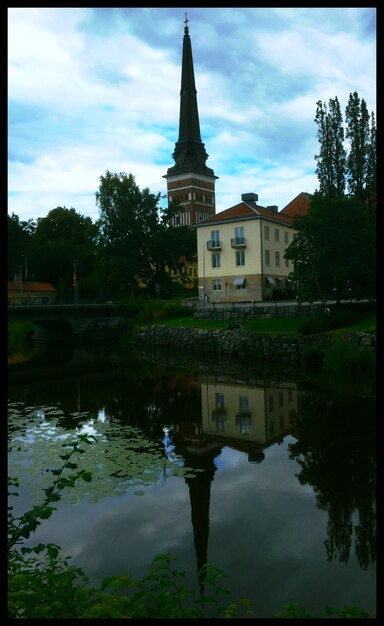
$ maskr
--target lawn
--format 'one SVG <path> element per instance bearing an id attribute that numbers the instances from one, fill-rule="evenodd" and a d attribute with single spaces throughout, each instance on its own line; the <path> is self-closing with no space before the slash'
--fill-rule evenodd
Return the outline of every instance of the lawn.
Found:
<path id="1" fill-rule="evenodd" d="M 298 334 L 300 325 L 311 316 L 301 316 L 299 317 L 278 317 L 243 320 L 242 326 L 250 331 L 260 333 Z M 229 319 L 223 320 L 204 320 L 194 319 L 193 316 L 185 316 L 158 320 L 152 323 L 157 325 L 211 329 L 227 329 L 234 321 Z M 357 323 L 347 327 L 337 329 L 337 332 L 343 331 L 348 332 L 366 332 L 375 331 L 376 327 L 376 314 L 361 314 Z"/>

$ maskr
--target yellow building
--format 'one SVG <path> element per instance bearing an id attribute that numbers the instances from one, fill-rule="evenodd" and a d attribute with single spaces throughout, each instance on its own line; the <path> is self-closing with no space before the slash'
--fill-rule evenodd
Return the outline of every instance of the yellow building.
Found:
<path id="1" fill-rule="evenodd" d="M 13 281 L 8 281 L 8 305 L 33 304 L 52 304 L 56 302 L 57 292 L 50 282 L 37 282 L 23 281 L 21 273 L 15 273 Z"/>
<path id="2" fill-rule="evenodd" d="M 231 302 L 255 302 L 273 299 L 275 290 L 281 293 L 286 291 L 288 277 L 293 268 L 292 263 L 284 258 L 285 251 L 293 239 L 294 231 L 292 227 L 293 217 L 298 214 L 306 214 L 309 204 L 309 194 L 301 193 L 279 213 L 277 206 L 264 207 L 257 204 L 258 194 L 248 193 L 241 196 L 243 202 L 206 219 L 196 225 L 197 232 L 199 295 L 201 301 L 220 303 Z"/>

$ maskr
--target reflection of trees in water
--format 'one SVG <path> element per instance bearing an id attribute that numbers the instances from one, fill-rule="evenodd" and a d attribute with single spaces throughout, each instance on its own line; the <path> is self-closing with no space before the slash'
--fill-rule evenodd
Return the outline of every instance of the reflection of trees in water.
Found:
<path id="1" fill-rule="evenodd" d="M 60 404 L 64 414 L 60 418 L 60 427 L 70 431 L 79 424 L 79 418 L 70 416 L 76 412 L 87 413 L 89 418 L 96 419 L 101 409 L 109 419 L 141 429 L 144 435 L 154 441 L 161 443 L 164 437 L 163 427 L 188 422 L 201 424 L 201 396 L 200 385 L 193 376 L 174 368 L 163 367 L 140 360 L 133 360 L 123 365 L 111 365 L 109 371 L 97 372 L 52 380 L 48 383 L 43 378 L 32 383 L 23 385 L 23 395 L 25 403 L 48 406 Z M 20 393 L 18 389 L 14 391 L 9 388 L 9 400 L 19 399 Z"/>
<path id="2" fill-rule="evenodd" d="M 329 562 L 337 558 L 342 562 L 348 562 L 354 534 L 355 552 L 361 567 L 365 569 L 376 560 L 376 494 L 375 401 L 367 398 L 308 394 L 304 393 L 300 396 L 298 418 L 295 434 L 298 440 L 289 446 L 290 458 L 295 459 L 301 468 L 298 477 L 300 484 L 310 484 L 315 490 L 318 508 L 328 511 L 327 537 L 325 545 Z"/>

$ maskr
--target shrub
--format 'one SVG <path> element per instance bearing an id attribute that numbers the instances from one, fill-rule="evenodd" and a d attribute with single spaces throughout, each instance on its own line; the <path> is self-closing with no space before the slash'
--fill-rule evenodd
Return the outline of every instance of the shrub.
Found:
<path id="1" fill-rule="evenodd" d="M 325 352 L 323 366 L 330 370 L 343 372 L 346 375 L 370 376 L 375 374 L 376 366 L 376 357 L 374 353 L 366 349 L 360 350 L 355 346 L 346 340 L 338 340 L 340 341 L 330 343 Z"/>

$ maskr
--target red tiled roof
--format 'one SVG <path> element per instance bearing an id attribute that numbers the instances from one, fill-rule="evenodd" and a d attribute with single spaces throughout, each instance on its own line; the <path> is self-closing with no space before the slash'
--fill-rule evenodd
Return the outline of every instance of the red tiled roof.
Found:
<path id="1" fill-rule="evenodd" d="M 291 217 L 307 215 L 308 211 L 310 202 L 311 195 L 305 192 L 302 192 L 297 196 L 289 203 L 282 209 L 281 213 Z"/>
<path id="2" fill-rule="evenodd" d="M 56 294 L 56 289 L 50 283 L 34 282 L 26 282 L 22 281 L 22 291 L 48 292 L 55 292 Z M 14 281 L 8 281 L 8 291 L 20 291 L 20 285 L 15 283 Z"/>
<path id="3" fill-rule="evenodd" d="M 243 219 L 256 219 L 260 217 L 268 218 L 274 221 L 279 221 L 290 225 L 292 221 L 291 217 L 288 215 L 284 215 L 280 212 L 273 213 L 270 209 L 257 205 L 252 206 L 244 201 L 226 210 L 220 212 L 196 224 L 197 227 L 209 224 L 230 221 L 237 221 Z"/>

